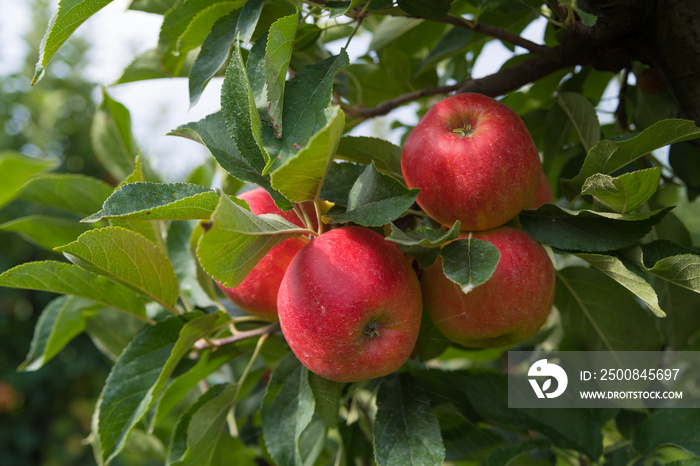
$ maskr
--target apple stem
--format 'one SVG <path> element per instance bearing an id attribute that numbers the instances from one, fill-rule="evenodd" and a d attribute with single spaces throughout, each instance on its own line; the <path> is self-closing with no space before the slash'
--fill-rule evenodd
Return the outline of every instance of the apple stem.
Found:
<path id="1" fill-rule="evenodd" d="M 468 137 L 472 135 L 474 133 L 475 129 L 470 122 L 466 122 L 463 126 L 453 129 L 453 131 L 452 132 L 462 137 Z"/>
<path id="2" fill-rule="evenodd" d="M 376 322 L 370 322 L 364 329 L 363 331 L 364 335 L 370 339 L 376 337 L 380 337 L 379 326 L 380 325 Z"/>
<path id="3" fill-rule="evenodd" d="M 319 199 L 318 194 L 314 199 L 313 203 L 317 219 L 317 235 L 320 236 L 323 232 L 323 225 L 322 216 L 319 204 Z M 310 224 L 309 230 L 310 229 L 312 229 Z"/>

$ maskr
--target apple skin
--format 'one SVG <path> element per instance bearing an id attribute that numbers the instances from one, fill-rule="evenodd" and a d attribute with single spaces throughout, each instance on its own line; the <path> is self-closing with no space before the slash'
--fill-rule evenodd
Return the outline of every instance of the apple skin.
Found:
<path id="1" fill-rule="evenodd" d="M 494 347 L 507 346 L 523 341 L 536 333 L 546 320 L 552 307 L 555 290 L 555 276 L 553 266 L 544 248 L 523 231 L 515 228 L 506 226 L 489 231 L 472 233 L 472 238 L 488 241 L 498 249 L 501 255 L 495 271 L 489 280 L 465 294 L 458 285 L 447 278 L 443 272 L 441 259 L 424 269 L 421 278 L 421 285 L 425 310 L 440 331 L 450 340 L 466 347 Z"/>
<path id="2" fill-rule="evenodd" d="M 554 202 L 553 192 L 548 180 L 544 172 L 541 172 L 540 179 L 539 183 L 535 192 L 524 208 L 527 209 L 536 209 L 545 204 Z"/>
<path id="3" fill-rule="evenodd" d="M 244 280 L 237 287 L 227 287 L 217 281 L 217 285 L 228 298 L 241 309 L 250 314 L 268 321 L 277 321 L 277 291 L 289 264 L 295 255 L 307 244 L 308 240 L 301 238 L 291 238 L 273 247 L 258 263 Z M 278 214 L 290 222 L 303 228 L 303 223 L 294 211 L 282 211 L 277 207 L 269 193 L 262 188 L 257 188 L 236 196 L 246 201 L 255 215 L 268 214 Z M 316 218 L 312 205 L 303 205 L 312 219 Z"/>
<path id="4" fill-rule="evenodd" d="M 311 371 L 325 378 L 340 382 L 351 382 L 379 377 L 395 371 L 408 360 L 416 343 L 421 323 L 422 305 L 419 281 L 409 262 L 396 246 L 377 233 L 363 227 L 348 226 L 331 230 L 311 240 L 293 259 L 281 283 L 278 298 L 279 319 L 283 335 L 295 355 Z"/>
<path id="5" fill-rule="evenodd" d="M 428 215 L 448 228 L 459 219 L 462 231 L 478 231 L 492 229 L 507 223 L 523 209 L 536 190 L 541 170 L 539 154 L 526 125 L 510 107 L 490 97 L 474 93 L 464 93 L 448 97 L 437 103 L 427 112 L 408 136 L 402 149 L 401 164 L 403 176 L 408 187 L 421 189 L 416 202 Z"/>

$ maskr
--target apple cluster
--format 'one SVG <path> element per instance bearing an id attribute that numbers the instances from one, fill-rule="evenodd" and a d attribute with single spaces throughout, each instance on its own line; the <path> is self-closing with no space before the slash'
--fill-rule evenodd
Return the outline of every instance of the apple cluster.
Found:
<path id="1" fill-rule="evenodd" d="M 448 228 L 459 220 L 462 233 L 459 238 L 474 238 L 487 241 L 498 249 L 500 258 L 494 273 L 487 282 L 465 293 L 461 287 L 445 276 L 440 259 L 422 271 L 421 284 L 425 311 L 439 330 L 450 340 L 468 347 L 505 346 L 525 340 L 534 334 L 546 320 L 554 300 L 555 280 L 553 266 L 545 249 L 523 231 L 507 224 L 524 209 L 536 208 L 553 200 L 551 188 L 542 170 L 538 151 L 525 124 L 512 109 L 498 100 L 476 93 L 464 93 L 449 97 L 439 102 L 428 111 L 405 140 L 401 160 L 402 172 L 408 188 L 421 188 L 416 203 L 433 219 Z"/>
<path id="2" fill-rule="evenodd" d="M 552 305 L 555 285 L 553 266 L 544 248 L 517 227 L 505 225 L 522 211 L 552 201 L 552 192 L 541 168 L 538 152 L 526 127 L 516 113 L 500 101 L 478 94 L 460 94 L 444 99 L 429 110 L 407 138 L 402 151 L 401 168 L 408 188 L 421 188 L 416 202 L 430 219 L 448 229 L 458 220 L 462 228 L 459 238 L 474 238 L 490 242 L 501 254 L 491 279 L 467 292 L 445 275 L 440 259 L 417 273 L 411 258 L 376 231 L 360 226 L 333 226 L 313 239 L 291 238 L 275 246 L 237 287 L 218 286 L 242 310 L 264 319 L 279 322 L 283 334 L 292 351 L 308 369 L 330 380 L 350 382 L 383 376 L 401 367 L 415 352 L 424 311 L 446 339 L 467 347 L 504 346 L 528 339 L 542 326 Z M 238 195 L 247 202 L 253 214 L 277 214 L 299 226 L 305 225 L 295 211 L 281 212 L 267 192 L 260 188 Z M 312 220 L 317 218 L 313 205 L 300 205 Z"/>

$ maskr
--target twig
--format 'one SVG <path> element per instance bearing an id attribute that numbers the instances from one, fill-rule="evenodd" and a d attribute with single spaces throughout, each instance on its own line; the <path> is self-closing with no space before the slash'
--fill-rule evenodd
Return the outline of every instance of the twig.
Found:
<path id="1" fill-rule="evenodd" d="M 623 131 L 629 131 L 629 124 L 626 106 L 627 100 L 626 96 L 628 89 L 628 83 L 630 71 L 628 67 L 623 70 L 618 97 L 618 105 L 614 113 L 619 125 Z"/>
<path id="2" fill-rule="evenodd" d="M 557 0 L 544 0 L 547 5 L 557 17 L 559 21 L 563 24 L 566 20 L 569 13 L 565 8 L 561 6 Z"/>
<path id="3" fill-rule="evenodd" d="M 244 340 L 268 334 L 270 334 L 279 329 L 279 323 L 274 323 L 251 330 L 241 331 L 231 336 L 213 340 L 208 340 L 200 339 L 192 346 L 198 350 L 203 350 L 209 348 L 226 346 Z"/>
<path id="4" fill-rule="evenodd" d="M 444 23 L 471 30 L 509 43 L 523 48 L 534 54 L 553 61 L 559 61 L 560 57 L 556 49 L 541 45 L 533 42 L 519 35 L 510 32 L 504 29 L 484 23 L 476 21 L 468 21 L 458 16 L 448 15 L 440 21 Z"/>
<path id="5" fill-rule="evenodd" d="M 517 89 L 524 85 L 550 74 L 560 69 L 566 68 L 569 64 L 559 61 L 554 61 L 538 56 L 534 56 L 523 62 L 501 70 L 487 77 L 476 79 L 472 79 L 456 84 L 417 90 L 383 102 L 375 107 L 364 108 L 344 106 L 343 109 L 348 116 L 362 119 L 366 119 L 387 114 L 402 105 L 425 97 L 455 92 L 478 92 L 492 97 L 496 97 Z"/>

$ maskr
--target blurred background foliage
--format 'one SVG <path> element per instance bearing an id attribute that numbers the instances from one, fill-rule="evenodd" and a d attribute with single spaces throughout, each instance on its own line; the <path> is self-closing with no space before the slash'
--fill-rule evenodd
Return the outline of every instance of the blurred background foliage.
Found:
<path id="1" fill-rule="evenodd" d="M 94 345 L 84 334 L 71 342 L 60 355 L 36 372 L 16 372 L 27 353 L 35 325 L 41 311 L 52 297 L 49 293 L 0 288 L 0 339 L 2 346 L 0 353 L 0 466 L 33 465 L 37 466 L 94 464 L 91 448 L 83 444 L 89 432 L 94 403 L 103 385 L 111 364 L 103 354 L 94 350 Z M 28 52 L 22 69 L 0 75 L 0 152 L 13 151 L 39 158 L 57 160 L 56 174 L 78 172 L 102 178 L 106 173 L 93 157 L 88 130 L 94 113 L 96 84 L 85 81 L 84 70 L 89 44 L 78 36 L 72 38 L 58 53 L 55 64 L 36 87 L 30 87 L 37 51 L 50 16 L 50 3 L 46 0 L 30 0 L 32 16 L 31 25 L 24 37 Z M 0 270 L 4 271 L 22 262 L 56 258 L 55 254 L 34 246 L 17 234 L 0 230 Z M 0 210 L 0 224 L 26 215 L 43 213 L 44 207 L 25 201 L 17 200 Z"/>

